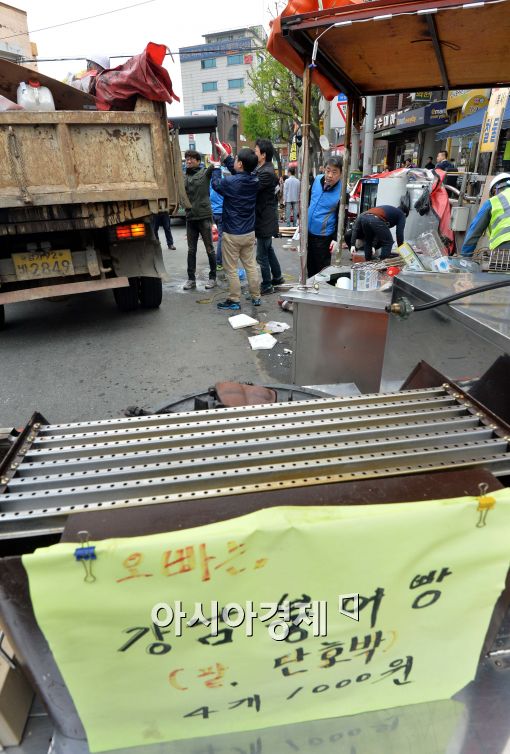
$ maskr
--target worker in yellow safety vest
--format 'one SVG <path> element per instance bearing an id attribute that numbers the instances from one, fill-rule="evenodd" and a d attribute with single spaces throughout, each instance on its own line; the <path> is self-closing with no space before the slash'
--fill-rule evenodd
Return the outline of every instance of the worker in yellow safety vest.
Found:
<path id="1" fill-rule="evenodd" d="M 467 232 L 461 252 L 462 256 L 471 257 L 480 238 L 488 228 L 489 236 L 489 247 L 491 251 L 501 248 L 510 249 L 510 173 L 500 173 L 493 178 L 489 187 L 489 199 L 486 200 L 473 220 Z"/>

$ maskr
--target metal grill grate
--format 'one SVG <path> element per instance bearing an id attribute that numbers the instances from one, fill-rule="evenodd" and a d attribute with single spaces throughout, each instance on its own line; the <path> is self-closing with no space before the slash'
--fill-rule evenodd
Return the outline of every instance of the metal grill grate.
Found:
<path id="1" fill-rule="evenodd" d="M 61 531 L 69 513 L 123 506 L 134 506 L 277 489 L 407 474 L 423 471 L 482 466 L 496 475 L 510 474 L 510 457 L 506 433 L 448 384 L 438 388 L 265 405 L 56 425 L 35 425 L 8 472 L 0 499 L 0 538 Z"/>
<path id="2" fill-rule="evenodd" d="M 488 269 L 491 272 L 510 272 L 510 249 L 497 249 L 490 252 L 489 256 Z"/>

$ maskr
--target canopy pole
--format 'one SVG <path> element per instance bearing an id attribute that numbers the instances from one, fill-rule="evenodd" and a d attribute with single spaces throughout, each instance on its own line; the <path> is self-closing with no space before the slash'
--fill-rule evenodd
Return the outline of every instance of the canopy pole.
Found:
<path id="1" fill-rule="evenodd" d="M 302 134 L 302 141 L 300 173 L 301 180 L 300 189 L 299 245 L 300 271 L 299 283 L 302 287 L 306 284 L 307 276 L 307 255 L 308 233 L 308 205 L 309 183 L 309 150 L 310 130 L 311 108 L 311 70 L 306 59 L 303 77 L 303 110 L 301 130 Z"/>
<path id="2" fill-rule="evenodd" d="M 341 266 L 342 245 L 344 238 L 344 225 L 346 210 L 347 186 L 350 168 L 351 139 L 351 135 L 353 108 L 353 97 L 349 96 L 347 102 L 346 122 L 344 142 L 344 152 L 342 174 L 342 179 L 341 194 L 338 214 L 337 247 L 334 256 L 333 265 L 337 267 Z"/>

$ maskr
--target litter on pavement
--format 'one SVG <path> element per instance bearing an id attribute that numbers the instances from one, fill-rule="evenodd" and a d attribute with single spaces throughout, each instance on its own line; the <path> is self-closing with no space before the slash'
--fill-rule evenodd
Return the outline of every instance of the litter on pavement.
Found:
<path id="1" fill-rule="evenodd" d="M 264 332 L 269 333 L 279 333 L 284 331 L 290 329 L 290 325 L 284 322 L 270 321 L 263 324 Z"/>
<path id="2" fill-rule="evenodd" d="M 252 350 L 256 350 L 269 349 L 273 348 L 277 341 L 270 333 L 264 333 L 259 335 L 253 336 L 248 338 Z"/>
<path id="3" fill-rule="evenodd" d="M 232 328 L 237 329 L 248 327 L 253 325 L 258 324 L 258 320 L 255 319 L 247 315 L 242 313 L 242 314 L 232 316 L 228 318 L 228 320 Z"/>

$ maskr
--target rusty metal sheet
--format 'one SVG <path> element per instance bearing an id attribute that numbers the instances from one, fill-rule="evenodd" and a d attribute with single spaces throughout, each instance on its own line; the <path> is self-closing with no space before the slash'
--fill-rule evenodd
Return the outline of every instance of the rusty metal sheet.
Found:
<path id="1" fill-rule="evenodd" d="M 44 86 L 48 87 L 52 94 L 57 110 L 80 110 L 86 107 L 95 107 L 97 101 L 93 96 L 32 69 L 4 59 L 0 59 L 0 94 L 15 102 L 17 95 L 17 88 L 20 82 L 30 79 L 36 79 Z"/>
<path id="2" fill-rule="evenodd" d="M 167 204 L 172 211 L 178 200 L 176 183 L 177 169 L 175 154 L 170 143 L 165 115 L 154 105 L 152 109 L 133 112 L 102 112 L 66 111 L 44 112 L 12 111 L 0 113 L 0 160 L 6 169 L 0 173 L 0 208 L 130 201 L 139 200 L 158 200 Z"/>

